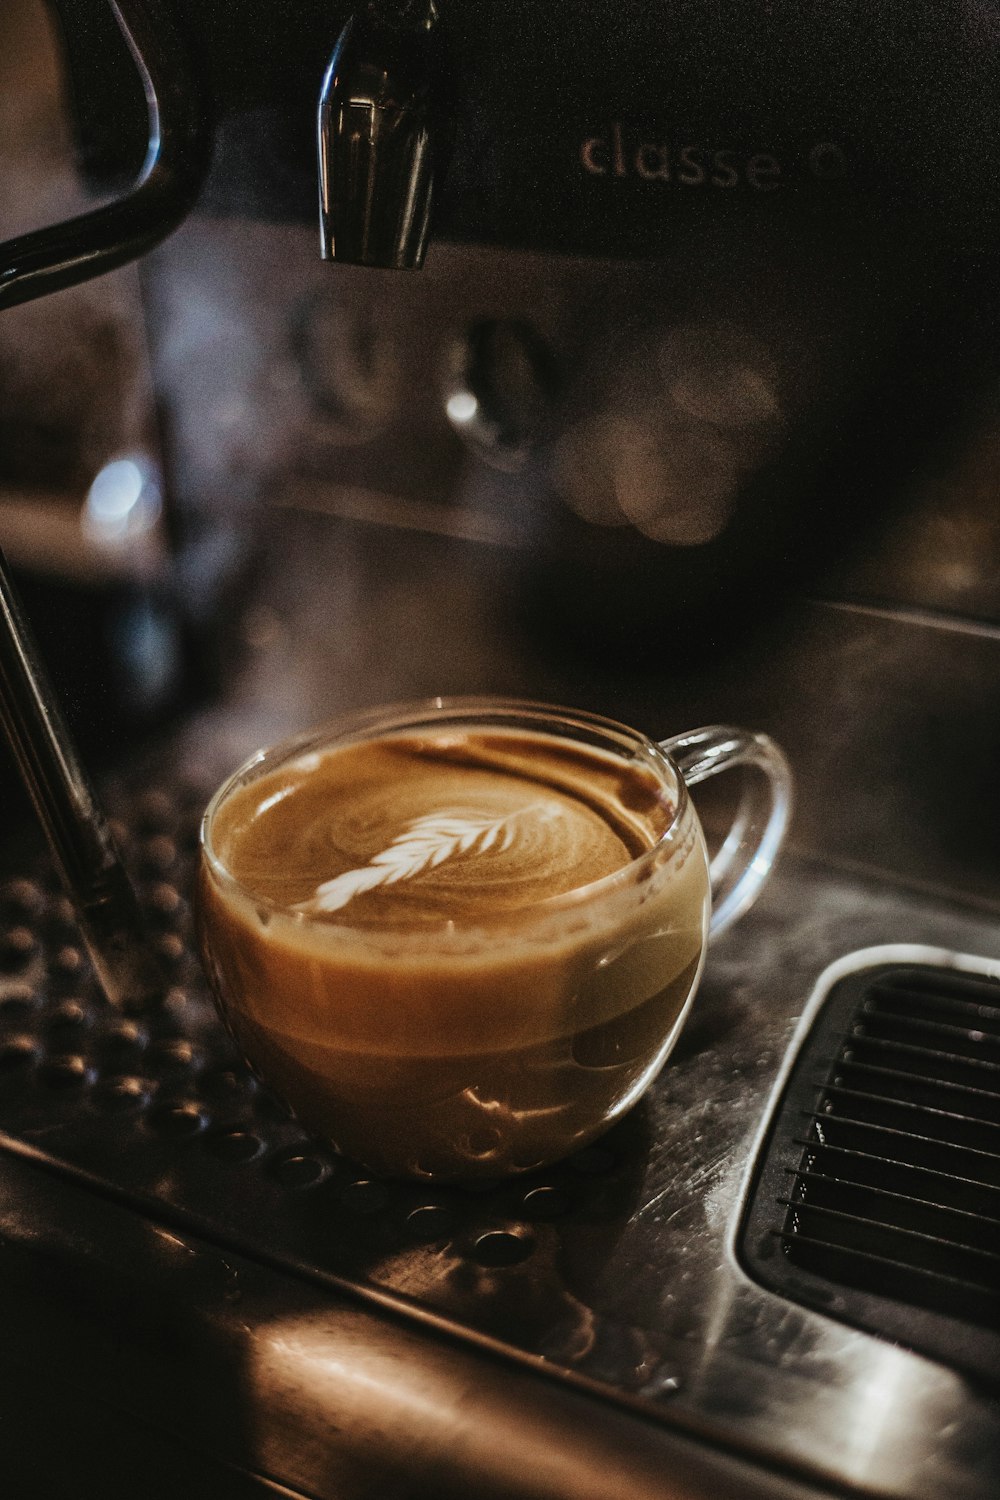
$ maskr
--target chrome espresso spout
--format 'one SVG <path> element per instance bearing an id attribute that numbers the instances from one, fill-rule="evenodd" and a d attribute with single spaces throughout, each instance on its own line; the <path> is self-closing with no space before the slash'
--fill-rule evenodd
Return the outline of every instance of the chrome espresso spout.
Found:
<path id="1" fill-rule="evenodd" d="M 419 268 L 423 262 L 444 132 L 442 111 L 441 56 L 438 9 L 433 0 L 374 0 L 350 18 L 340 34 L 324 77 L 318 105 L 318 152 L 321 255 L 327 260 L 392 269 Z"/>

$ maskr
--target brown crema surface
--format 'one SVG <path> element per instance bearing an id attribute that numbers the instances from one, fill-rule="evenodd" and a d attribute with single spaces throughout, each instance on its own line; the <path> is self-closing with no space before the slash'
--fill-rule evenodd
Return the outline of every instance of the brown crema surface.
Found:
<path id="1" fill-rule="evenodd" d="M 652 769 L 553 735 L 501 729 L 462 730 L 451 727 L 348 744 L 304 755 L 231 794 L 214 818 L 213 843 L 217 857 L 253 900 L 302 909 L 315 917 L 354 927 L 417 931 L 447 923 L 473 927 L 585 886 L 619 870 L 654 845 L 673 819 L 674 811 Z"/>

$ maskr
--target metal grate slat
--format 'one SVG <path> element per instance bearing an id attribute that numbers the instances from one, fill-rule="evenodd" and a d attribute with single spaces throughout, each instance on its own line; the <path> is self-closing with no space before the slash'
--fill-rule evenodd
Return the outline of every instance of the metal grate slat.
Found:
<path id="1" fill-rule="evenodd" d="M 854 1282 L 872 1287 L 878 1296 L 908 1297 L 910 1305 L 931 1310 L 942 1300 L 947 1300 L 955 1316 L 970 1316 L 988 1329 L 995 1329 L 1000 1321 L 1000 1292 L 995 1289 L 985 1293 L 981 1286 L 950 1274 L 927 1270 L 868 1249 L 838 1247 L 834 1252 L 823 1240 L 814 1240 L 800 1233 L 793 1235 L 777 1229 L 771 1232 L 787 1251 L 794 1243 L 798 1250 L 810 1254 L 826 1279 L 849 1286 Z"/>
<path id="2" fill-rule="evenodd" d="M 1000 1152 L 987 1150 L 979 1146 L 966 1146 L 911 1130 L 901 1129 L 877 1120 L 854 1120 L 841 1116 L 802 1111 L 812 1122 L 819 1142 L 849 1146 L 850 1142 L 869 1141 L 873 1138 L 890 1138 L 897 1149 L 911 1158 L 914 1165 L 924 1165 L 947 1173 L 953 1164 L 974 1162 L 982 1171 L 990 1174 L 989 1181 L 1000 1187 Z"/>
<path id="3" fill-rule="evenodd" d="M 781 1197 L 775 1201 L 789 1210 L 791 1218 L 799 1222 L 817 1219 L 841 1231 L 848 1239 L 827 1235 L 827 1243 L 837 1246 L 870 1243 L 869 1232 L 874 1232 L 885 1245 L 910 1244 L 911 1257 L 899 1257 L 904 1261 L 928 1269 L 928 1261 L 921 1256 L 933 1258 L 943 1254 L 974 1269 L 981 1266 L 983 1274 L 965 1278 L 988 1287 L 1000 1267 L 1000 1255 L 994 1250 L 972 1245 L 890 1221 L 888 1216 L 869 1217 L 806 1200 Z"/>
<path id="4" fill-rule="evenodd" d="M 841 1106 L 844 1118 L 897 1124 L 906 1133 L 909 1122 L 916 1122 L 935 1139 L 948 1140 L 951 1144 L 1000 1152 L 1000 1124 L 963 1113 L 958 1110 L 891 1097 L 871 1090 L 853 1089 L 837 1084 L 828 1084 L 823 1092 L 827 1107 L 824 1118 L 839 1118 L 835 1105 Z"/>
<path id="5" fill-rule="evenodd" d="M 1000 1028 L 1000 1001 L 997 994 L 997 981 L 952 974 L 943 976 L 943 983 L 935 983 L 925 988 L 914 982 L 888 983 L 876 983 L 871 986 L 865 999 L 865 1008 L 881 1003 L 923 1006 L 965 1017 L 969 1020 L 993 1020 Z"/>
<path id="6" fill-rule="evenodd" d="M 856 1179 L 846 1183 L 843 1178 L 812 1169 L 794 1171 L 789 1167 L 788 1172 L 800 1185 L 812 1184 L 838 1191 L 854 1189 L 887 1201 L 903 1210 L 926 1211 L 942 1215 L 952 1215 L 969 1221 L 993 1237 L 994 1243 L 1000 1246 L 1000 1218 L 913 1194 L 900 1192 L 868 1182 L 860 1182 Z"/>
<path id="7" fill-rule="evenodd" d="M 925 1071 L 929 1070 L 934 1076 L 975 1087 L 995 1084 L 996 1090 L 1000 1095 L 1000 1061 L 995 1062 L 979 1057 L 963 1056 L 957 1053 L 891 1038 L 852 1035 L 843 1055 L 845 1060 L 853 1063 L 877 1059 L 890 1066 L 895 1058 L 918 1067 Z"/>
<path id="8" fill-rule="evenodd" d="M 982 1177 L 948 1174 L 933 1167 L 905 1161 L 900 1157 L 827 1144 L 820 1149 L 815 1141 L 797 1135 L 793 1143 L 803 1149 L 803 1160 L 821 1157 L 831 1172 L 841 1160 L 844 1169 L 838 1174 L 838 1180 L 848 1180 L 877 1187 L 888 1180 L 927 1183 L 943 1206 L 975 1213 L 985 1204 L 1000 1217 L 1000 1184 L 990 1183 Z M 785 1167 L 786 1172 L 800 1174 L 803 1168 Z"/>
<path id="9" fill-rule="evenodd" d="M 850 1086 L 849 1080 L 857 1081 L 861 1092 L 879 1092 L 881 1096 L 901 1100 L 907 1097 L 914 1103 L 937 1101 L 963 1105 L 969 1116 L 1000 1124 L 1000 1092 L 956 1082 L 940 1076 L 861 1062 L 852 1058 L 841 1061 L 834 1074 L 834 1084 Z M 867 1079 L 873 1088 L 866 1091 L 863 1086 Z M 893 1090 L 884 1095 L 881 1090 Z"/>

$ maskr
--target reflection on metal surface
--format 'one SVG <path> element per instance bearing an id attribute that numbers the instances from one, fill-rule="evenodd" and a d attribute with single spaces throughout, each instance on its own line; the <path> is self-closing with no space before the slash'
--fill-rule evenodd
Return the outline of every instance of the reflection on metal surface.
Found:
<path id="1" fill-rule="evenodd" d="M 491 319 L 474 319 L 464 336 L 456 340 L 451 355 L 445 409 L 449 422 L 469 448 L 489 467 L 505 473 L 520 473 L 538 453 L 548 435 L 561 382 L 554 355 L 533 323 L 523 319 Z"/>
<path id="2" fill-rule="evenodd" d="M 335 484 L 328 485 L 289 479 L 269 494 L 270 504 L 277 508 L 310 512 L 404 532 L 413 532 L 456 539 L 504 549 L 522 549 L 529 542 L 526 532 L 513 521 L 494 513 L 449 505 L 437 505 L 429 501 L 413 503 L 397 496 Z"/>
<path id="3" fill-rule="evenodd" d="M 786 424 L 772 357 L 743 330 L 733 325 L 684 325 L 664 332 L 648 347 L 648 337 L 626 363 L 600 411 L 571 426 L 556 444 L 555 484 L 563 501 L 583 519 L 605 526 L 630 524 L 652 541 L 681 546 L 701 546 L 718 537 L 730 522 L 746 479 L 772 457 Z"/>
<path id="4" fill-rule="evenodd" d="M 144 557 L 151 568 L 163 559 L 165 544 L 162 536 L 157 536 L 163 513 L 161 482 L 157 467 L 143 453 L 114 458 L 104 464 L 92 481 L 81 513 L 80 524 L 84 537 L 96 547 L 113 553 L 130 552 L 133 558 Z"/>
<path id="5" fill-rule="evenodd" d="M 446 410 L 449 420 L 453 423 L 463 425 L 474 419 L 478 411 L 479 404 L 475 396 L 466 391 L 457 391 L 447 398 L 446 405 Z"/>
<path id="6" fill-rule="evenodd" d="M 294 397 L 296 385 L 308 397 L 316 425 L 326 442 L 354 446 L 375 438 L 397 419 L 407 394 L 400 370 L 399 334 L 375 303 L 356 301 L 336 283 L 303 291 L 290 310 L 287 325 L 296 380 L 289 380 L 289 395 Z"/>
<path id="7" fill-rule="evenodd" d="M 902 625 L 911 625 L 926 629 L 979 637 L 985 639 L 1000 640 L 1000 625 L 984 620 L 964 618 L 953 614 L 899 605 L 888 606 L 852 601 L 840 601 L 828 599 L 822 601 L 825 608 L 872 618 L 896 622 Z"/>

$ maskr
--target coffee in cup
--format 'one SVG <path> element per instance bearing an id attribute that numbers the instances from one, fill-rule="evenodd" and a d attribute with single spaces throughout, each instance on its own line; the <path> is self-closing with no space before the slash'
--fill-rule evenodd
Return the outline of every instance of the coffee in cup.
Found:
<path id="1" fill-rule="evenodd" d="M 704 840 L 682 776 L 663 748 L 628 729 L 587 715 L 499 700 L 438 700 L 340 723 L 257 756 L 218 791 L 204 819 L 197 902 L 202 957 L 223 1015 L 250 1065 L 293 1107 L 306 1127 L 376 1172 L 447 1180 L 495 1176 L 540 1167 L 585 1144 L 633 1104 L 666 1060 L 695 991 L 711 919 L 711 880 Z"/>

